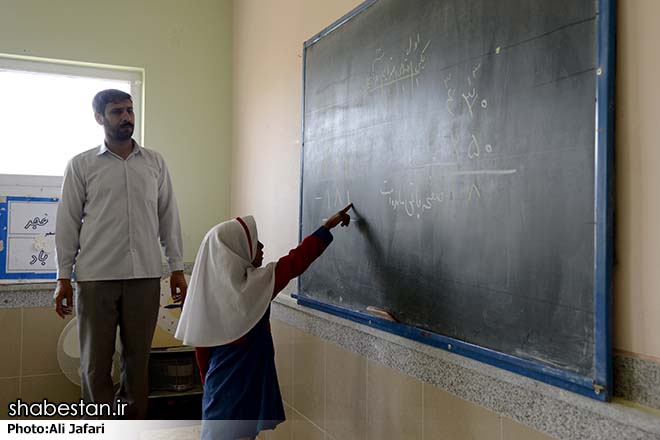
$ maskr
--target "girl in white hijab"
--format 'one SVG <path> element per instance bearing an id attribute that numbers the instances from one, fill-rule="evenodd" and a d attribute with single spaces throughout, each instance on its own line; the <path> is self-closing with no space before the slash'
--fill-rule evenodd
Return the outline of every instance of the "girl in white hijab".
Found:
<path id="1" fill-rule="evenodd" d="M 254 438 L 261 430 L 273 428 L 286 419 L 275 368 L 273 345 L 269 322 L 270 302 L 291 280 L 305 271 L 314 260 L 320 256 L 333 239 L 330 230 L 339 224 L 348 226 L 350 204 L 327 220 L 323 225 L 282 258 L 263 267 L 263 246 L 258 240 L 256 224 L 251 216 L 241 217 L 216 225 L 205 236 L 198 252 L 184 305 L 175 336 L 186 344 L 196 347 L 196 354 L 204 385 L 202 439 L 223 439 Z"/>

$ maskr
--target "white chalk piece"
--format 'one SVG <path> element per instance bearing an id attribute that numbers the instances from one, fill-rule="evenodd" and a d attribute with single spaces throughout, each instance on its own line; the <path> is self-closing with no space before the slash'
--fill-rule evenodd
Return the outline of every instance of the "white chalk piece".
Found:
<path id="1" fill-rule="evenodd" d="M 394 317 L 391 313 L 383 309 L 373 306 L 368 306 L 366 310 L 367 312 L 368 313 L 374 316 L 388 320 L 394 322 L 399 322 L 399 320 Z"/>

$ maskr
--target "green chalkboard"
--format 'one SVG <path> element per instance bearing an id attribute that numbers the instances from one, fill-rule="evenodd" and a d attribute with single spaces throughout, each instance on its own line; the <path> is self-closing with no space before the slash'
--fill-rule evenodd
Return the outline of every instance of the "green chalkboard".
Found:
<path id="1" fill-rule="evenodd" d="M 596 151 L 598 7 L 594 0 L 383 0 L 370 3 L 306 44 L 304 66 L 304 146 L 301 206 L 301 236 L 309 234 L 326 218 L 351 200 L 355 205 L 351 229 L 339 233 L 330 249 L 300 279 L 301 296 L 357 312 L 373 305 L 388 310 L 404 324 L 518 358 L 588 377 L 595 376 L 596 169 Z"/>

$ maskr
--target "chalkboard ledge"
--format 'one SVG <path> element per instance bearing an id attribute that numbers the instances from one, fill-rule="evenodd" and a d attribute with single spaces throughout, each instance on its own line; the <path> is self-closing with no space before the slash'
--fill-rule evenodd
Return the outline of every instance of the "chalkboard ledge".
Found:
<path id="1" fill-rule="evenodd" d="M 630 439 L 660 439 L 660 417 L 649 412 L 633 408 L 620 402 L 603 403 L 470 359 L 319 311 L 298 305 L 294 299 L 281 293 L 276 299 L 272 307 L 272 317 L 299 329 L 345 348 L 424 382 L 438 387 L 452 394 L 560 439 L 599 440 L 605 438 Z"/>

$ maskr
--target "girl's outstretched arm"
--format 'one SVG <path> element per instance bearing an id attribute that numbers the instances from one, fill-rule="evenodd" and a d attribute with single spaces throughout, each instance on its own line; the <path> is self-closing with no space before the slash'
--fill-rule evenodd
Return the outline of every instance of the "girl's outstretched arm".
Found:
<path id="1" fill-rule="evenodd" d="M 320 256 L 332 241 L 333 237 L 329 230 L 338 225 L 347 226 L 350 221 L 350 217 L 347 212 L 354 206 L 350 204 L 331 217 L 320 227 L 313 233 L 305 238 L 296 248 L 291 250 L 288 255 L 281 257 L 276 264 L 273 298 L 282 290 L 286 287 L 290 280 L 302 274 L 311 264 L 314 260 Z"/>

